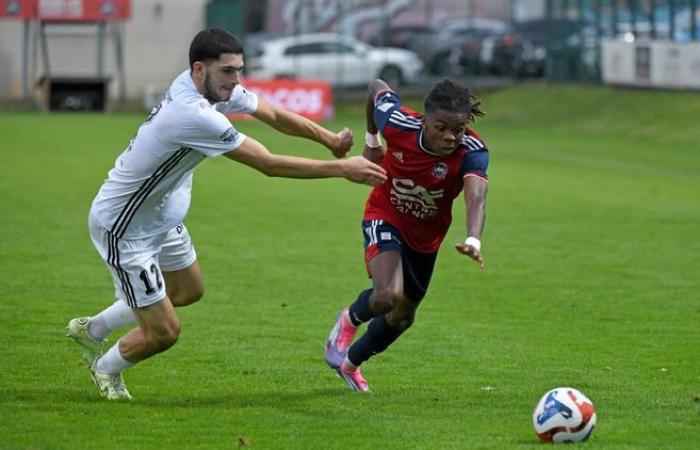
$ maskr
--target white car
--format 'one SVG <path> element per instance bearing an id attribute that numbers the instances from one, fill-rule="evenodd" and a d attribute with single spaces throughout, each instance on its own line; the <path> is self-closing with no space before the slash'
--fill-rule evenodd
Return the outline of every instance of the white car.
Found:
<path id="1" fill-rule="evenodd" d="M 351 37 L 337 34 L 317 33 L 278 38 L 259 42 L 246 57 L 246 72 L 248 77 L 263 79 L 293 79 L 326 80 L 333 86 L 353 86 L 366 85 L 371 79 L 382 78 L 393 86 L 414 82 L 423 71 L 423 63 L 415 53 L 404 49 L 371 47 Z"/>

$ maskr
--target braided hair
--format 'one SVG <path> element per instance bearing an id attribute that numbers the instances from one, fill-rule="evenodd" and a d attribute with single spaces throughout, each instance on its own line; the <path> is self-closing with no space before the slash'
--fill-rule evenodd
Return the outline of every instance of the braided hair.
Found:
<path id="1" fill-rule="evenodd" d="M 454 113 L 467 114 L 469 122 L 474 122 L 477 117 L 483 117 L 485 114 L 481 108 L 481 103 L 477 97 L 471 94 L 471 91 L 467 87 L 444 78 L 444 80 L 436 84 L 424 100 L 424 107 L 426 112 L 434 112 L 438 110 L 442 110 Z"/>

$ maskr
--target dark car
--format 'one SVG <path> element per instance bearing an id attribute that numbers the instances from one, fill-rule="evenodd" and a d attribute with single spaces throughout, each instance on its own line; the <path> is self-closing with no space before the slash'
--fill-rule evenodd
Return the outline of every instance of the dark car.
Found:
<path id="1" fill-rule="evenodd" d="M 411 49 L 414 40 L 420 38 L 420 36 L 426 36 L 433 33 L 433 29 L 425 25 L 402 25 L 400 26 L 393 26 L 380 29 L 377 34 L 370 38 L 368 42 L 371 45 L 377 47 L 393 47 Z"/>
<path id="2" fill-rule="evenodd" d="M 560 19 L 551 20 L 545 19 L 537 19 L 513 23 L 509 32 L 496 37 L 491 44 L 493 46 L 489 63 L 490 71 L 498 74 L 520 76 L 542 76 L 548 50 L 559 54 L 575 50 L 572 44 L 578 41 L 574 39 L 581 30 L 581 22 L 576 20 Z"/>
<path id="3" fill-rule="evenodd" d="M 409 48 L 418 54 L 425 63 L 428 71 L 434 74 L 443 74 L 452 72 L 456 70 L 471 73 L 477 73 L 482 71 L 481 57 L 482 43 L 489 37 L 502 34 L 507 30 L 506 24 L 500 21 L 487 19 L 453 19 L 437 27 L 433 28 L 431 32 L 415 36 L 410 43 Z"/>

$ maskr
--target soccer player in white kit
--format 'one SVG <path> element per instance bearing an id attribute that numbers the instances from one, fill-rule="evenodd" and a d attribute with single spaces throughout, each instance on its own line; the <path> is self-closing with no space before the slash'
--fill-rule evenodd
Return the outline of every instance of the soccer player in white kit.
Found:
<path id="1" fill-rule="evenodd" d="M 160 105 L 154 108 L 126 149 L 117 159 L 92 204 L 89 216 L 90 238 L 112 274 L 117 301 L 94 317 L 83 317 L 70 320 L 66 334 L 81 346 L 93 380 L 101 396 L 111 400 L 131 399 L 121 374 L 123 370 L 174 345 L 178 338 L 180 325 L 175 308 L 196 302 L 203 295 L 203 282 L 194 247 L 183 221 L 190 205 L 193 170 L 204 159 L 221 155 L 250 166 L 269 176 L 296 178 L 344 177 L 352 181 L 376 185 L 386 180 L 385 170 L 360 156 L 344 159 L 327 161 L 272 154 L 259 142 L 236 131 L 224 113 L 248 113 L 286 134 L 308 138 L 327 146 L 337 158 L 343 157 L 352 145 L 352 133 L 347 129 L 334 133 L 305 118 L 274 106 L 243 88 L 239 83 L 243 62 L 243 50 L 237 38 L 225 30 L 210 28 L 197 33 L 190 46 L 190 68 L 175 79 Z M 135 323 L 139 324 L 124 335 L 104 353 L 102 348 L 107 335 L 116 328 Z"/>

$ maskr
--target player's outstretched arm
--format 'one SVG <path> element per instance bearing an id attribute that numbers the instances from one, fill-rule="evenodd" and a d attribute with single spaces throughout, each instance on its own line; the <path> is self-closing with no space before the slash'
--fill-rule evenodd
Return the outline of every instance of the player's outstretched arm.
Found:
<path id="1" fill-rule="evenodd" d="M 365 144 L 363 150 L 363 156 L 369 160 L 378 164 L 383 161 L 386 151 L 379 137 L 379 133 L 373 118 L 374 112 L 374 103 L 377 93 L 385 89 L 390 89 L 390 86 L 384 81 L 380 79 L 374 79 L 369 82 L 365 104 L 366 122 L 366 127 Z"/>
<path id="2" fill-rule="evenodd" d="M 353 132 L 347 127 L 336 133 L 335 133 L 300 115 L 290 111 L 275 106 L 261 97 L 259 97 L 258 109 L 252 115 L 258 119 L 279 131 L 289 135 L 303 137 L 317 142 L 329 148 L 336 158 L 343 158 L 353 145 Z"/>
<path id="3" fill-rule="evenodd" d="M 455 244 L 456 251 L 468 256 L 479 263 L 482 268 L 484 265 L 484 260 L 481 251 L 481 237 L 485 222 L 485 215 L 486 197 L 488 189 L 488 184 L 486 180 L 476 176 L 468 176 L 464 178 L 464 185 L 463 189 L 467 213 L 467 239 L 462 243 Z"/>
<path id="4" fill-rule="evenodd" d="M 347 159 L 327 161 L 273 154 L 263 145 L 250 137 L 246 138 L 238 148 L 226 153 L 226 157 L 249 166 L 270 177 L 303 178 L 319 178 L 342 177 L 354 182 L 377 186 L 387 179 L 385 169 L 359 156 L 353 157 Z"/>

